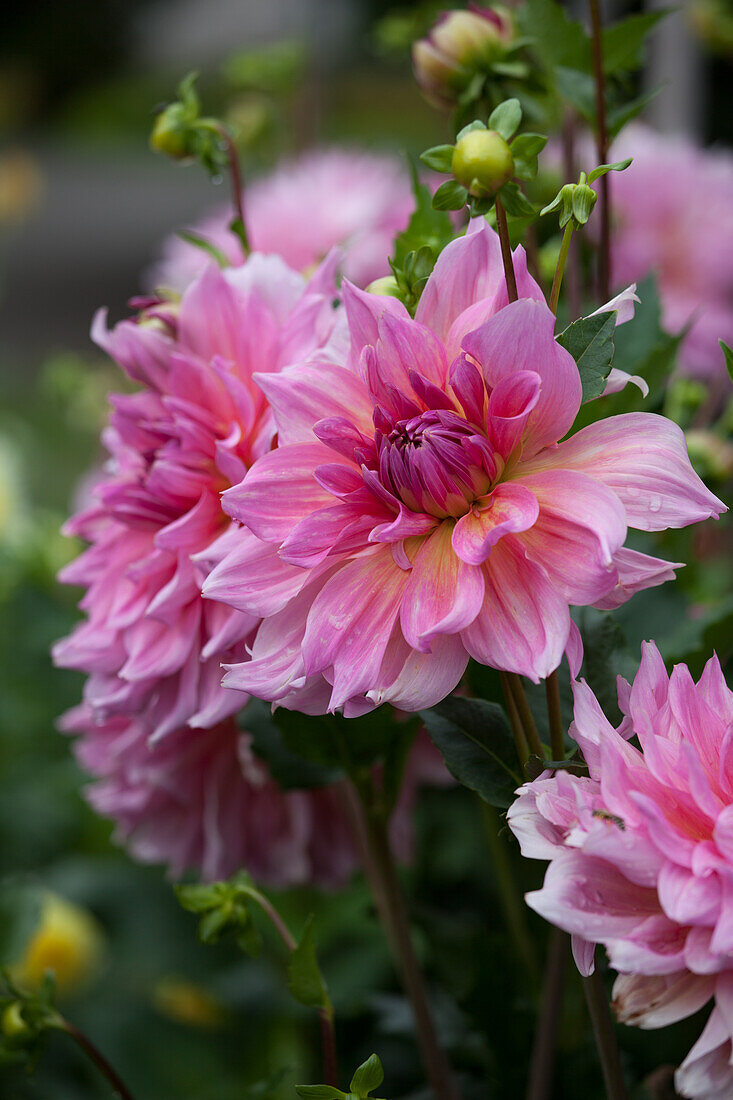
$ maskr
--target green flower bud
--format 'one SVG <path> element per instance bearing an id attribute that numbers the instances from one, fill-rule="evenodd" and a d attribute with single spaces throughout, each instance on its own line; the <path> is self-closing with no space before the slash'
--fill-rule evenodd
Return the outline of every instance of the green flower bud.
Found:
<path id="1" fill-rule="evenodd" d="M 491 130 L 475 129 L 463 135 L 456 144 L 452 159 L 452 171 L 455 179 L 466 188 L 469 194 L 476 198 L 486 198 L 494 195 L 514 176 L 514 164 L 509 144 L 496 132 Z"/>
<path id="2" fill-rule="evenodd" d="M 507 9 L 498 6 L 494 8 L 474 6 L 469 10 L 450 11 L 441 15 L 428 36 L 415 42 L 412 49 L 413 68 L 417 81 L 427 98 L 437 106 L 450 107 L 455 105 L 463 92 L 478 74 L 489 74 L 493 64 L 502 60 L 514 37 L 514 29 L 511 16 Z"/>
<path id="3" fill-rule="evenodd" d="M 190 138 L 190 112 L 183 104 L 177 102 L 166 107 L 157 117 L 150 138 L 150 145 L 153 150 L 164 154 L 178 160 L 189 158 L 192 154 L 189 146 Z"/>
<path id="4" fill-rule="evenodd" d="M 374 295 L 400 297 L 401 293 L 398 283 L 393 274 L 376 279 L 366 287 L 366 292 Z"/>
<path id="5" fill-rule="evenodd" d="M 17 1039 L 25 1033 L 29 1033 L 29 1028 L 21 1014 L 22 1004 L 18 1001 L 14 1001 L 5 1008 L 0 1019 L 0 1029 L 3 1035 L 11 1039 Z"/>

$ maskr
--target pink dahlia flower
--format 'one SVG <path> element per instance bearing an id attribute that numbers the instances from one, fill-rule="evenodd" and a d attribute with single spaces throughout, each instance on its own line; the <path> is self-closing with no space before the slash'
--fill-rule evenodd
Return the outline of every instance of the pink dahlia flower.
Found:
<path id="1" fill-rule="evenodd" d="M 254 181 L 245 191 L 245 209 L 250 238 L 256 251 L 279 254 L 293 269 L 304 271 L 320 261 L 336 245 L 344 252 L 344 270 L 349 279 L 361 287 L 386 274 L 394 237 L 407 225 L 414 203 L 410 182 L 398 158 L 336 149 L 312 152 L 277 169 L 274 173 Z M 151 285 L 183 290 L 206 264 L 206 253 L 176 236 L 164 245 L 162 261 L 149 273 Z M 241 264 L 244 258 L 239 241 L 228 229 L 232 211 L 225 207 L 191 228 L 223 252 L 233 265 Z"/>
<path id="2" fill-rule="evenodd" d="M 692 1014 L 714 997 L 714 1008 L 704 1032 L 677 1073 L 676 1085 L 682 1096 L 718 1100 L 733 1095 L 733 693 L 727 688 L 718 660 L 713 656 L 696 685 L 685 665 L 676 666 L 669 677 L 654 643 L 643 645 L 641 664 L 632 687 L 619 677 L 619 701 L 624 717 L 618 731 L 609 724 L 586 683 L 575 684 L 575 715 L 571 733 L 581 747 L 590 771 L 589 778 L 548 772 L 522 788 L 507 817 L 526 857 L 551 860 L 542 889 L 527 895 L 527 903 L 548 920 L 580 938 L 575 955 L 585 973 L 591 968 L 592 952 L 582 944 L 602 942 L 618 975 L 613 1001 L 620 1020 L 647 1028 L 659 1027 Z M 628 743 L 635 734 L 641 748 Z"/>
<path id="3" fill-rule="evenodd" d="M 91 544 L 61 575 L 62 581 L 87 588 L 81 604 L 87 618 L 53 650 L 56 663 L 88 673 L 84 697 L 98 719 L 143 716 L 153 739 L 161 738 L 184 726 L 211 728 L 243 706 L 242 697 L 221 688 L 220 660 L 242 659 L 258 620 L 254 616 L 201 599 L 206 567 L 199 558 L 227 537 L 230 524 L 220 505 L 220 491 L 240 481 L 250 465 L 271 448 L 275 429 L 266 398 L 253 380 L 253 372 L 274 372 L 323 346 L 333 330 L 333 260 L 324 265 L 309 284 L 279 258 L 254 255 L 245 265 L 222 272 L 212 264 L 188 287 L 179 304 L 156 303 L 107 332 L 102 314 L 94 320 L 94 338 L 142 388 L 135 393 L 112 397 L 113 412 L 103 438 L 110 455 L 106 476 L 92 491 L 95 502 L 70 520 L 66 530 Z"/>
<path id="4" fill-rule="evenodd" d="M 485 224 L 445 247 L 422 295 L 414 320 L 395 298 L 370 295 L 344 283 L 344 300 L 351 345 L 348 356 L 317 355 L 312 361 L 257 379 L 270 401 L 278 428 L 279 448 L 257 460 L 242 483 L 224 493 L 224 509 L 245 525 L 207 579 L 204 592 L 251 616 L 265 616 L 247 662 L 230 661 L 226 684 L 290 707 L 355 712 L 386 701 L 408 711 L 430 706 L 453 690 L 470 656 L 484 664 L 541 679 L 558 666 L 571 633 L 570 604 L 612 606 L 673 575 L 671 564 L 623 548 L 628 526 L 654 531 L 693 523 L 718 513 L 722 506 L 692 471 L 680 428 L 657 415 L 631 414 L 593 424 L 561 444 L 581 405 L 581 384 L 575 361 L 554 339 L 554 320 L 518 249 L 514 261 L 522 300 L 508 304 L 497 235 Z"/>
<path id="5" fill-rule="evenodd" d="M 116 837 L 142 862 L 166 864 L 173 878 L 195 868 L 207 882 L 227 877 L 245 867 L 258 882 L 279 888 L 307 883 L 330 887 L 342 885 L 360 864 L 341 789 L 335 786 L 303 790 L 282 791 L 251 747 L 251 736 L 230 718 L 205 731 L 183 727 L 152 744 L 143 718 L 116 715 L 100 722 L 86 703 L 65 715 L 63 729 L 79 735 L 74 748 L 81 765 L 95 780 L 85 794 L 97 812 L 116 821 Z M 408 859 L 413 843 L 413 813 L 419 785 L 449 782 L 440 756 L 425 735 L 415 745 L 408 760 L 402 792 L 391 821 L 391 839 L 397 856 Z"/>
<path id="6" fill-rule="evenodd" d="M 682 346 L 681 359 L 685 372 L 708 378 L 724 376 L 725 370 L 719 339 L 733 345 L 733 260 L 729 243 L 733 236 L 733 155 L 725 151 L 704 151 L 682 138 L 665 136 L 639 125 L 628 128 L 613 148 L 613 159 L 630 156 L 635 160 L 626 171 L 614 175 L 611 184 L 612 205 L 616 224 L 612 236 L 612 266 L 614 283 L 620 287 L 655 270 L 658 276 L 665 328 L 677 332 L 691 322 L 691 329 Z"/>

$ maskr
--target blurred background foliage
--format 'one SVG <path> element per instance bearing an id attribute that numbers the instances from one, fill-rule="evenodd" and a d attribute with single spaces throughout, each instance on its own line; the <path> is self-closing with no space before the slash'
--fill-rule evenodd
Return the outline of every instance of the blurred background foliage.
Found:
<path id="1" fill-rule="evenodd" d="M 35 883 L 91 913 L 97 928 L 92 973 L 60 994 L 60 1007 L 97 1042 L 140 1100 L 233 1100 L 293 1097 L 292 1082 L 319 1079 L 317 1023 L 286 994 L 283 951 L 263 921 L 267 949 L 254 961 L 228 945 L 203 946 L 159 870 L 134 864 L 113 844 L 109 826 L 87 807 L 80 793 L 84 780 L 54 722 L 80 695 L 82 677 L 52 669 L 47 650 L 76 620 L 76 592 L 58 587 L 54 574 L 78 549 L 58 532 L 88 470 L 101 460 L 98 438 L 108 391 L 124 384 L 115 370 L 92 351 L 86 335 L 92 311 L 105 302 L 120 317 L 164 235 L 218 200 L 202 172 L 176 170 L 146 151 L 152 108 L 169 96 L 186 68 L 201 67 L 201 94 L 237 127 L 247 174 L 311 143 L 343 141 L 415 152 L 442 139 L 444 123 L 425 105 L 410 75 L 406 45 L 430 23 L 436 4 L 235 2 L 77 0 L 65 5 L 37 0 L 6 12 L 0 51 L 0 355 L 0 877 Z M 522 1095 L 534 1026 L 535 996 L 548 930 L 534 914 L 507 910 L 506 875 L 523 891 L 538 886 L 544 868 L 522 861 L 495 813 L 464 789 L 423 791 L 418 805 L 416 859 L 405 873 L 420 955 L 434 990 L 440 1034 L 464 1079 L 466 1100 Z M 295 931 L 315 912 L 320 961 L 335 1005 L 341 1060 L 347 1072 L 376 1049 L 384 1063 L 389 1096 L 423 1097 L 408 1008 L 397 984 L 365 884 L 359 877 L 343 893 L 287 892 L 275 900 Z M 621 610 L 613 631 L 592 611 L 581 617 L 589 639 L 587 675 L 612 704 L 612 685 L 603 682 L 603 655 L 615 645 L 616 668 L 631 672 L 643 637 L 656 636 L 667 660 L 688 660 L 697 674 L 713 645 L 725 657 L 733 614 L 725 555 L 725 520 L 719 526 L 638 538 L 637 548 L 689 563 L 676 584 L 642 594 Z M 730 140 L 731 16 L 717 0 L 698 0 L 686 10 L 706 89 L 698 130 L 704 140 Z M 0 1066 L 0 1095 L 8 1100 L 90 1100 L 110 1095 L 107 1087 L 64 1036 L 52 1035 L 33 1078 L 20 1068 Z M 569 1100 L 601 1096 L 599 1074 L 577 977 L 571 975 L 561 1027 L 556 1090 Z M 706 396 L 688 382 L 667 383 L 675 357 L 658 355 L 662 342 L 652 285 L 642 297 L 654 338 L 648 347 L 625 347 L 625 369 L 646 373 L 642 354 L 657 355 L 651 404 L 695 431 Z M 656 1034 L 622 1029 L 623 1056 L 636 1082 L 689 1048 L 701 1027 L 695 1019 Z M 719 494 L 730 477 L 730 410 L 721 409 L 712 429 L 705 419 L 691 450 L 702 474 Z M 72 922 L 61 935 L 64 952 L 90 951 L 90 925 Z M 496 697 L 492 673 L 474 667 L 471 686 L 488 698 Z M 631 393 L 614 398 L 619 410 L 641 406 Z M 557 189 L 555 179 L 538 183 L 537 200 Z"/>

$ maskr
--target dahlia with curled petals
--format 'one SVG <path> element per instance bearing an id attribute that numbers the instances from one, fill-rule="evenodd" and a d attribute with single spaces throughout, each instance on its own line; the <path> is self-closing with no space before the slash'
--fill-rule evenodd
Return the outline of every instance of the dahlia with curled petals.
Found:
<path id="1" fill-rule="evenodd" d="M 624 548 L 627 526 L 656 531 L 704 520 L 723 508 L 692 470 L 680 429 L 662 417 L 636 413 L 595 423 L 564 442 L 581 404 L 581 384 L 575 361 L 554 339 L 554 319 L 518 248 L 514 261 L 521 300 L 508 304 L 498 238 L 485 222 L 443 250 L 423 292 L 414 320 L 398 300 L 369 294 L 343 284 L 351 351 L 340 358 L 319 354 L 276 375 L 257 376 L 275 414 L 280 446 L 257 460 L 241 484 L 224 492 L 224 510 L 244 526 L 206 580 L 204 593 L 249 615 L 265 617 L 246 662 L 231 661 L 224 683 L 293 709 L 343 710 L 354 715 L 385 701 L 408 711 L 432 705 L 454 689 L 469 659 L 539 680 L 557 668 L 571 635 L 570 605 L 616 606 L 636 591 L 672 577 L 671 564 Z"/>
<path id="2" fill-rule="evenodd" d="M 223 271 L 210 264 L 177 302 L 150 302 L 135 319 L 123 321 L 107 332 L 102 313 L 95 320 L 93 333 L 98 343 L 141 388 L 135 392 L 112 397 L 112 412 L 103 439 L 110 456 L 104 476 L 92 490 L 93 503 L 69 521 L 65 531 L 90 543 L 87 549 L 61 573 L 60 580 L 86 588 L 81 604 L 86 616 L 69 637 L 53 647 L 56 664 L 86 672 L 85 700 L 97 720 L 143 717 L 152 740 L 163 738 L 184 726 L 209 729 L 241 708 L 242 698 L 221 688 L 220 660 L 242 659 L 258 618 L 203 599 L 200 591 L 207 570 L 203 557 L 226 536 L 231 523 L 219 504 L 222 490 L 240 481 L 251 464 L 272 447 L 275 428 L 265 395 L 252 379 L 255 372 L 273 372 L 325 345 L 333 330 L 334 256 L 308 282 L 278 258 L 253 254 L 245 265 Z"/>
<path id="3" fill-rule="evenodd" d="M 507 817 L 526 857 L 551 860 L 542 889 L 527 895 L 526 902 L 546 919 L 576 936 L 576 960 L 586 974 L 592 966 L 592 943 L 602 943 L 619 975 L 614 986 L 614 1006 L 621 1021 L 646 1028 L 660 1027 L 693 1014 L 713 998 L 713 1009 L 702 1035 L 676 1074 L 676 1088 L 683 1096 L 706 1100 L 723 1100 L 733 1094 L 733 700 L 716 657 L 710 658 L 697 685 L 685 665 L 677 665 L 669 676 L 655 644 L 644 643 L 640 667 L 632 685 L 619 678 L 619 702 L 624 718 L 617 731 L 607 720 L 586 683 L 575 684 L 575 716 L 570 732 L 583 750 L 590 777 L 547 772 L 522 788 Z M 636 735 L 640 748 L 629 742 Z"/>
<path id="4" fill-rule="evenodd" d="M 318 263 L 335 246 L 342 248 L 344 273 L 360 287 L 389 272 L 388 258 L 393 249 L 393 238 L 405 228 L 415 204 L 409 179 L 398 158 L 348 149 L 324 149 L 311 152 L 278 167 L 276 171 L 247 185 L 244 195 L 248 231 L 254 250 L 280 255 L 293 269 L 304 271 Z M 148 284 L 182 291 L 206 265 L 206 254 L 198 247 L 177 236 L 165 242 L 162 259 L 149 271 Z M 244 257 L 239 239 L 228 229 L 232 211 L 224 206 L 192 227 L 193 231 L 220 250 L 233 265 L 242 264 Z"/>

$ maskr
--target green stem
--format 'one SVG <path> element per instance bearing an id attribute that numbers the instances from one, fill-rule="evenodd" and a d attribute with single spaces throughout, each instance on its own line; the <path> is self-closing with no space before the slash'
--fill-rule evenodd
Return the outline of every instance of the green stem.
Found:
<path id="1" fill-rule="evenodd" d="M 480 798 L 479 803 L 485 828 L 486 841 L 491 855 L 495 882 L 503 910 L 507 929 L 512 940 L 518 957 L 534 986 L 538 984 L 538 966 L 534 946 L 526 920 L 524 903 L 513 874 L 506 844 L 499 835 L 501 820 L 493 807 Z"/>
<path id="2" fill-rule="evenodd" d="M 529 705 L 520 676 L 515 673 L 505 673 L 506 677 L 511 689 L 513 697 L 531 753 L 537 755 L 540 759 L 544 759 L 544 750 Z"/>
<path id="3" fill-rule="evenodd" d="M 217 132 L 225 150 L 229 167 L 232 189 L 232 199 L 238 224 L 237 235 L 241 242 L 246 255 L 250 255 L 251 247 L 245 217 L 243 198 L 243 187 L 239 159 L 239 155 L 231 135 L 225 125 L 218 125 Z"/>
<path id="4" fill-rule="evenodd" d="M 508 674 L 504 672 L 499 672 L 507 712 L 511 727 L 518 758 L 523 772 L 526 763 L 529 757 L 529 749 L 520 717 L 515 704 L 512 690 L 508 678 Z"/>
<path id="5" fill-rule="evenodd" d="M 109 1083 L 120 1100 L 133 1100 L 132 1095 L 115 1070 L 87 1036 L 62 1016 L 58 1024 L 58 1029 L 69 1035 L 86 1055 L 96 1066 Z"/>
<path id="6" fill-rule="evenodd" d="M 606 164 L 608 155 L 608 139 L 606 115 L 605 79 L 603 63 L 602 22 L 599 0 L 589 0 L 591 20 L 593 64 L 595 87 L 596 115 L 596 145 L 599 164 Z M 606 173 L 599 181 L 600 217 L 599 280 L 599 293 L 603 302 L 610 298 L 610 187 L 609 183 L 610 173 Z"/>
<path id="7" fill-rule="evenodd" d="M 558 761 L 564 759 L 565 752 L 564 741 L 564 731 L 558 677 L 556 669 L 546 679 L 545 686 L 549 725 L 552 759 Z"/>
<path id="8" fill-rule="evenodd" d="M 535 1033 L 530 1063 L 529 1078 L 526 1096 L 527 1100 L 548 1100 L 552 1091 L 552 1073 L 557 1035 L 559 1027 L 568 964 L 570 939 L 566 933 L 554 927 L 550 933 L 541 1005 Z"/>
<path id="9" fill-rule="evenodd" d="M 513 264 L 511 245 L 509 237 L 506 213 L 498 196 L 495 203 L 497 226 L 500 242 L 508 296 L 509 302 L 517 301 L 518 297 L 517 284 Z"/>
<path id="10" fill-rule="evenodd" d="M 358 802 L 362 822 L 358 831 L 367 848 L 366 870 L 374 877 L 373 887 L 378 909 L 383 920 L 404 987 L 412 1006 L 418 1043 L 427 1078 L 435 1100 L 460 1100 L 460 1095 L 449 1063 L 440 1045 L 429 1002 L 425 980 L 414 952 L 405 901 L 390 848 L 385 818 L 373 804 L 373 793 L 357 786 Z"/>
<path id="11" fill-rule="evenodd" d="M 556 314 L 561 286 L 571 240 L 573 232 L 573 224 L 571 219 L 566 226 L 564 232 L 557 264 L 554 275 L 549 304 L 552 312 Z"/>
<path id="12" fill-rule="evenodd" d="M 318 1009 L 320 1020 L 323 1068 L 324 1068 L 325 1083 L 334 1087 L 338 1087 L 338 1068 L 334 1021 L 332 1011 L 326 1007 Z M 297 942 L 283 919 L 269 900 L 254 887 L 247 887 L 246 892 L 260 907 L 266 915 L 279 935 L 290 954 L 297 948 Z"/>
<path id="13" fill-rule="evenodd" d="M 593 974 L 582 979 L 583 986 L 591 1020 L 600 1061 L 608 1100 L 627 1100 L 627 1093 L 620 1061 L 618 1048 L 614 1026 L 602 976 L 596 961 Z"/>

